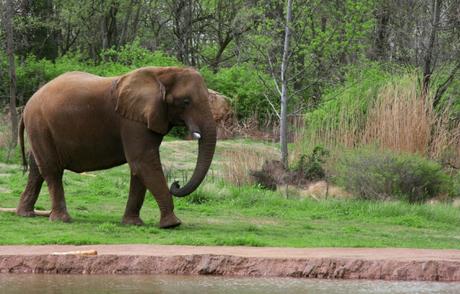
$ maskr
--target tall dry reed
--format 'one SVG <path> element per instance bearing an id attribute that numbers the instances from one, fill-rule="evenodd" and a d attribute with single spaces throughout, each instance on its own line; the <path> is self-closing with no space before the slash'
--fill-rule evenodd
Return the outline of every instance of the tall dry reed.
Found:
<path id="1" fill-rule="evenodd" d="M 331 150 L 341 147 L 352 148 L 358 145 L 361 137 L 362 128 L 365 122 L 365 114 L 362 101 L 359 98 L 349 103 L 340 103 L 324 110 L 325 113 L 313 121 L 307 115 L 303 129 L 297 129 L 296 140 L 292 154 L 292 159 L 298 159 L 301 154 L 311 152 L 316 145 L 322 145 Z"/>
<path id="2" fill-rule="evenodd" d="M 1 113 L 1 108 L 0 111 L 0 148 L 6 148 L 11 146 L 11 126 L 10 128 L 8 116 Z"/>
<path id="3" fill-rule="evenodd" d="M 260 170 L 265 160 L 274 158 L 274 154 L 271 152 L 264 152 L 260 150 L 256 150 L 244 147 L 232 149 L 223 151 L 221 155 L 223 160 L 221 173 L 223 178 L 227 181 L 239 186 L 250 184 L 254 184 L 254 179 L 250 176 L 250 172 L 256 170 Z"/>
<path id="4" fill-rule="evenodd" d="M 412 153 L 427 154 L 431 139 L 431 133 L 433 124 L 436 120 L 436 116 L 431 106 L 431 99 L 428 97 L 420 97 L 419 92 L 415 83 L 407 85 L 389 85 L 381 89 L 377 99 L 368 112 L 366 123 L 362 133 L 361 144 L 374 144 L 382 148 Z"/>
<path id="5" fill-rule="evenodd" d="M 371 144 L 383 149 L 388 149 L 401 152 L 417 153 L 433 159 L 440 160 L 447 156 L 458 162 L 460 158 L 460 124 L 453 125 L 449 117 L 449 109 L 439 112 L 432 108 L 432 95 L 421 96 L 416 74 L 389 83 L 379 89 L 375 97 L 368 97 L 369 101 L 366 108 L 362 108 L 363 104 L 359 101 L 348 103 L 341 103 L 335 110 L 335 116 L 328 116 L 315 126 L 309 126 L 308 123 L 300 135 L 301 139 L 295 151 L 298 154 L 309 150 L 314 146 L 320 144 L 332 150 L 336 150 L 343 147 L 350 148 Z"/>

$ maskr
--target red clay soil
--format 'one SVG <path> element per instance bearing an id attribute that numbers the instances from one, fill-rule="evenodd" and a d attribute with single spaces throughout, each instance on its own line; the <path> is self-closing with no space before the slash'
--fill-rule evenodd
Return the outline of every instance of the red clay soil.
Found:
<path id="1" fill-rule="evenodd" d="M 460 281 L 460 250 L 402 249 L 327 248 L 298 249 L 292 248 L 215 247 L 199 246 L 127 245 L 99 245 L 77 246 L 46 245 L 44 246 L 0 246 L 0 273 L 44 273 L 67 274 L 170 274 L 234 276 L 319 278 L 330 279 L 373 279 L 396 280 L 450 281 Z M 97 250 L 98 256 L 62 255 L 51 255 L 55 252 L 78 251 Z"/>

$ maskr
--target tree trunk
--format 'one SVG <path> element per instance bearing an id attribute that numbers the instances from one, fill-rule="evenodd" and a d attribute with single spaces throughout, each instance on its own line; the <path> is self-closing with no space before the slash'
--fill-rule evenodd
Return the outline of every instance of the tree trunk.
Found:
<path id="1" fill-rule="evenodd" d="M 11 146 L 14 147 L 17 145 L 18 131 L 18 115 L 16 109 L 16 75 L 14 53 L 13 29 L 12 24 L 12 20 L 14 13 L 14 6 L 13 0 L 6 0 L 6 7 L 4 15 L 4 21 L 6 37 L 6 51 L 8 59 L 8 67 L 10 87 L 10 94 L 9 107 L 11 123 L 11 131 L 12 135 L 11 140 Z"/>
<path id="2" fill-rule="evenodd" d="M 137 35 L 137 31 L 138 31 L 140 15 L 142 7 L 142 1 L 139 1 L 139 3 L 137 3 L 137 6 L 135 15 L 131 25 L 132 27 L 132 34 L 129 40 L 134 40 Z"/>
<path id="3" fill-rule="evenodd" d="M 131 18 L 132 9 L 134 0 L 132 0 L 130 1 L 125 13 L 126 13 L 123 24 L 120 38 L 119 43 L 120 46 L 124 45 L 126 43 L 128 31 L 128 27 L 129 21 Z"/>
<path id="4" fill-rule="evenodd" d="M 387 53 L 389 50 L 389 46 L 388 41 L 389 33 L 388 31 L 389 29 L 390 13 L 386 3 L 383 3 L 377 11 L 375 16 L 376 22 L 376 31 L 374 43 L 375 49 L 374 47 L 374 52 L 373 56 L 375 60 L 386 61 Z"/>
<path id="5" fill-rule="evenodd" d="M 101 23 L 100 26 L 101 32 L 102 50 L 104 50 L 108 48 L 108 37 L 107 24 L 106 15 L 102 15 Z"/>
<path id="6" fill-rule="evenodd" d="M 429 41 L 424 59 L 424 67 L 423 78 L 422 91 L 422 95 L 425 96 L 428 92 L 431 76 L 433 72 L 433 67 L 434 67 L 432 63 L 433 59 L 433 53 L 436 41 L 438 30 L 440 19 L 440 13 L 442 4 L 442 0 L 433 0 L 433 9 L 431 33 L 430 34 Z"/>
<path id="7" fill-rule="evenodd" d="M 281 104 L 280 133 L 281 155 L 281 160 L 285 168 L 288 168 L 288 153 L 287 130 L 287 102 L 288 104 L 287 83 L 288 83 L 286 75 L 287 75 L 287 71 L 289 51 L 290 25 L 291 20 L 292 16 L 292 0 L 288 0 L 287 3 L 286 21 L 283 54 L 281 68 Z"/>

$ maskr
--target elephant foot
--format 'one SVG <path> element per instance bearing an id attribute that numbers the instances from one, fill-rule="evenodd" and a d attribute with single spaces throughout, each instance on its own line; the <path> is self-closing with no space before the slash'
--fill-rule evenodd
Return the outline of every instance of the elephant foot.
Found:
<path id="1" fill-rule="evenodd" d="M 139 216 L 124 216 L 122 220 L 122 224 L 127 225 L 132 225 L 141 226 L 145 224 Z"/>
<path id="2" fill-rule="evenodd" d="M 16 215 L 24 217 L 35 217 L 36 215 L 33 209 L 31 210 L 26 209 L 22 208 L 18 208 L 16 211 Z"/>
<path id="3" fill-rule="evenodd" d="M 70 216 L 67 212 L 68 211 L 52 211 L 49 217 L 49 220 L 52 221 L 61 221 L 67 223 L 72 221 L 70 220 L 72 220 Z"/>
<path id="4" fill-rule="evenodd" d="M 160 228 L 173 228 L 179 226 L 181 223 L 180 219 L 177 218 L 174 213 L 170 213 L 170 214 L 161 217 L 160 222 Z"/>

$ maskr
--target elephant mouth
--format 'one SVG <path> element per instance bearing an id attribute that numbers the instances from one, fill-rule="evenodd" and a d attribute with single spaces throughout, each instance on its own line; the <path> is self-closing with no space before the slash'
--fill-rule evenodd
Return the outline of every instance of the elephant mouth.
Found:
<path id="1" fill-rule="evenodd" d="M 199 140 L 202 138 L 202 134 L 201 129 L 197 124 L 191 121 L 184 121 L 184 123 L 187 128 L 189 132 L 190 137 L 195 140 Z"/>
<path id="2" fill-rule="evenodd" d="M 185 122 L 182 121 L 181 123 L 170 123 L 168 128 L 168 132 L 174 127 L 187 127 L 188 131 L 189 134 L 192 139 L 196 140 L 200 140 L 202 137 L 202 135 L 200 131 L 195 128 L 188 128 Z"/>

